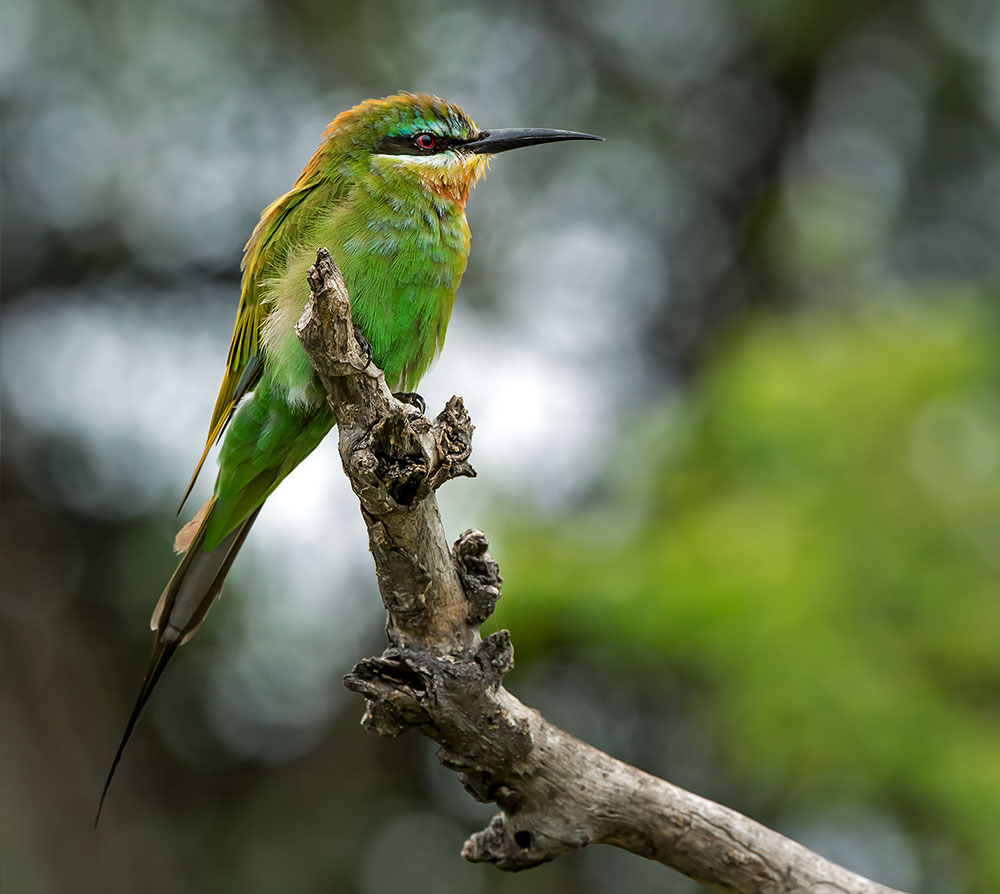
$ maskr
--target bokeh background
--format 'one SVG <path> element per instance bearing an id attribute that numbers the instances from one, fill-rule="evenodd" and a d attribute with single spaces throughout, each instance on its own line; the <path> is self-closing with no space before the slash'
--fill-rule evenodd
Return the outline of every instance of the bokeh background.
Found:
<path id="1" fill-rule="evenodd" d="M 482 126 L 562 126 L 605 134 L 607 143 L 541 147 L 499 158 L 469 204 L 474 247 L 442 359 L 420 387 L 431 409 L 460 392 L 475 420 L 477 481 L 452 482 L 440 496 L 448 533 L 483 527 L 507 579 L 495 625 L 511 628 L 518 658 L 508 686 L 555 721 L 619 757 L 744 812 L 885 883 L 922 894 L 992 894 L 1000 889 L 1000 23 L 995 0 L 624 0 L 515 0 L 502 4 L 229 0 L 6 0 L 0 34 L 0 99 L 3 109 L 3 595 L 0 604 L 3 781 L 0 874 L 10 894 L 158 892 L 693 892 L 695 885 L 660 866 L 601 847 L 515 877 L 460 860 L 461 841 L 488 819 L 417 736 L 382 742 L 358 726 L 362 705 L 339 684 L 355 660 L 381 650 L 383 621 L 362 525 L 330 440 L 269 501 L 208 624 L 167 674 L 120 768 L 98 833 L 90 826 L 101 785 L 148 656 L 148 614 L 171 570 L 176 504 L 199 452 L 232 329 L 241 248 L 261 208 L 290 186 L 331 116 L 368 96 L 422 89 L 460 102 Z"/>

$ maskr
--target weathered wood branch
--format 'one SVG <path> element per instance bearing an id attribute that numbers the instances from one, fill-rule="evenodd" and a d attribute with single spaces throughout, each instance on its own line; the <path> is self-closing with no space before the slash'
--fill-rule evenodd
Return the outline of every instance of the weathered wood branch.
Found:
<path id="1" fill-rule="evenodd" d="M 345 686 L 367 698 L 364 726 L 387 737 L 415 728 L 438 743 L 441 762 L 458 773 L 467 790 L 478 800 L 495 802 L 501 809 L 489 826 L 466 841 L 462 853 L 471 862 L 489 862 L 504 870 L 524 870 L 591 843 L 610 844 L 665 864 L 710 887 L 736 893 L 893 894 L 892 890 L 848 871 L 745 816 L 636 769 L 563 732 L 511 695 L 501 683 L 513 664 L 513 651 L 507 630 L 480 639 L 478 630 L 499 599 L 501 579 L 482 532 L 466 531 L 449 550 L 433 491 L 451 477 L 475 475 L 468 462 L 473 427 L 460 398 L 453 397 L 433 421 L 391 394 L 380 371 L 369 363 L 355 335 L 345 283 L 326 250 L 320 250 L 308 276 L 312 294 L 298 326 L 298 335 L 321 380 L 338 423 L 340 452 L 344 468 L 360 501 L 387 616 L 388 649 L 380 656 L 362 660 L 345 679 Z"/>

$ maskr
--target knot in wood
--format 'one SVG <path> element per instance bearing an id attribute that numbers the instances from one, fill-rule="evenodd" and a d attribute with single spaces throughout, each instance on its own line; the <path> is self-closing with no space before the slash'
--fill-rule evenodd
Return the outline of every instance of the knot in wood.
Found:
<path id="1" fill-rule="evenodd" d="M 369 449 L 375 460 L 374 473 L 397 505 L 403 508 L 412 506 L 427 476 L 428 464 L 415 431 L 404 413 L 394 413 L 376 423 L 369 435 Z"/>
<path id="2" fill-rule="evenodd" d="M 461 584 L 469 602 L 468 619 L 471 626 L 480 627 L 492 613 L 501 594 L 500 588 L 502 581 L 497 563 L 489 552 L 486 537 L 481 531 L 471 529 L 464 532 L 455 542 L 452 553 Z"/>
<path id="3" fill-rule="evenodd" d="M 427 721 L 427 716 L 423 701 L 428 693 L 421 675 L 413 670 L 397 650 L 389 649 L 381 657 L 365 659 L 358 663 L 344 679 L 345 687 L 364 696 L 367 700 L 366 711 L 361 723 L 368 729 L 388 737 L 394 737 L 410 728 L 418 727 Z"/>
<path id="4" fill-rule="evenodd" d="M 461 398 L 454 395 L 435 419 L 431 429 L 436 447 L 435 473 L 430 485 L 435 489 L 448 480 L 458 477 L 476 477 L 476 472 L 468 461 L 472 450 L 472 435 L 475 428 Z"/>
<path id="5" fill-rule="evenodd" d="M 504 676 L 514 667 L 514 652 L 509 631 L 501 630 L 490 635 L 480 644 L 477 655 L 486 679 L 491 680 L 491 685 L 500 686 Z"/>

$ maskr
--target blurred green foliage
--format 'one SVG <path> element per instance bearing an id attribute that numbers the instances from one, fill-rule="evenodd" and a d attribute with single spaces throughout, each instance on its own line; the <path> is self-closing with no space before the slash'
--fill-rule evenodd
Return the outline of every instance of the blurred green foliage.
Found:
<path id="1" fill-rule="evenodd" d="M 1000 710 L 1000 356 L 995 313 L 973 295 L 927 296 L 917 301 L 873 295 L 835 311 L 821 309 L 754 322 L 711 366 L 667 428 L 685 433 L 665 451 L 661 434 L 644 431 L 638 464 L 632 433 L 624 432 L 622 453 L 610 459 L 636 470 L 627 502 L 619 498 L 587 523 L 515 524 L 504 543 L 505 592 L 496 621 L 512 628 L 519 657 L 531 660 L 555 652 L 604 652 L 614 675 L 646 674 L 653 656 L 698 687 L 702 710 L 734 775 L 756 780 L 778 801 L 878 806 L 895 814 L 913 835 L 943 837 L 957 845 L 973 891 L 1000 891 Z"/>

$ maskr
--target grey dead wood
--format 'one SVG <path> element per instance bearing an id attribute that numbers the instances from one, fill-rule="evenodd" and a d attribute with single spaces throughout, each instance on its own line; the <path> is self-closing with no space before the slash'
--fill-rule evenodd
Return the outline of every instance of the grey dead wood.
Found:
<path id="1" fill-rule="evenodd" d="M 345 679 L 346 687 L 366 697 L 365 728 L 389 737 L 414 728 L 438 743 L 441 763 L 459 773 L 462 783 L 474 798 L 501 808 L 487 828 L 469 837 L 462 850 L 463 857 L 511 871 L 530 868 L 588 844 L 606 843 L 667 865 L 715 890 L 761 894 L 894 894 L 894 890 L 859 876 L 733 810 L 700 797 L 616 759 L 557 728 L 508 692 L 501 683 L 513 664 L 513 650 L 507 630 L 480 639 L 479 630 L 500 596 L 501 577 L 481 531 L 467 531 L 449 548 L 437 508 L 434 490 L 450 478 L 475 475 L 469 461 L 473 426 L 460 398 L 454 396 L 432 422 L 413 406 L 395 399 L 355 336 L 344 279 L 324 248 L 308 275 L 312 294 L 299 322 L 297 333 L 324 387 L 338 424 L 340 453 L 346 473 L 360 501 L 387 618 L 388 649 L 380 656 L 363 659 Z"/>

